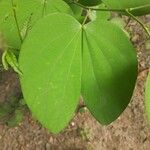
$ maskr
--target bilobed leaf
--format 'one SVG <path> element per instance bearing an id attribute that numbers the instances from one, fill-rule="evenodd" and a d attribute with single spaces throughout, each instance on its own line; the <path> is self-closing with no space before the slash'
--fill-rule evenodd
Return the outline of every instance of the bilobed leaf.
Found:
<path id="1" fill-rule="evenodd" d="M 98 21 L 98 20 L 88 24 L 84 26 L 83 47 L 83 56 L 82 89 L 82 94 L 86 104 L 89 109 L 94 116 L 98 120 L 103 124 L 108 124 L 115 120 L 123 111 L 126 107 L 130 100 L 133 92 L 137 75 L 137 60 L 135 51 L 132 45 L 127 37 L 123 31 L 119 27 L 112 23 L 107 21 Z"/>
<path id="2" fill-rule="evenodd" d="M 81 26 L 74 18 L 69 15 L 60 13 L 49 15 L 38 21 L 26 38 L 22 46 L 19 60 L 20 68 L 23 74 L 21 77 L 21 81 L 22 89 L 24 96 L 26 102 L 36 118 L 46 127 L 53 133 L 57 133 L 63 129 L 67 124 L 73 116 L 79 99 L 80 94 L 81 82 L 81 45 L 82 31 Z"/>
<path id="3" fill-rule="evenodd" d="M 118 9 L 126 9 L 130 8 L 134 10 L 131 10 L 131 13 L 138 16 L 143 15 L 149 14 L 150 12 L 150 0 L 123 0 L 119 1 L 115 0 L 103 0 L 103 2 L 109 7 L 107 8 Z"/>
<path id="4" fill-rule="evenodd" d="M 146 83 L 145 97 L 145 100 L 146 112 L 148 119 L 149 123 L 150 121 L 150 73 L 149 73 Z"/>

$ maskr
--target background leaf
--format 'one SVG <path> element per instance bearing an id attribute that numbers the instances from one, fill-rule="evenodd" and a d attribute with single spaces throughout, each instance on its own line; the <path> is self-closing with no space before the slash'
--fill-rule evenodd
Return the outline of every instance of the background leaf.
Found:
<path id="1" fill-rule="evenodd" d="M 131 11 L 131 13 L 138 16 L 141 15 L 145 15 L 149 13 L 150 13 L 150 0 L 123 0 L 119 1 L 115 0 L 103 0 L 103 2 L 109 7 L 107 8 L 120 9 L 135 8 L 137 7 L 137 9 Z"/>
<path id="2" fill-rule="evenodd" d="M 66 13 L 73 14 L 72 10 L 70 8 L 66 3 L 61 0 L 54 0 L 56 1 L 51 0 L 47 0 L 46 5 L 44 5 L 44 1 L 42 0 L 14 0 L 13 3 L 14 6 L 12 6 L 12 4 L 11 0 L 1 0 L 0 3 L 0 32 L 2 32 L 3 33 L 8 45 L 17 49 L 20 49 L 21 43 L 18 32 L 13 12 L 13 8 L 15 8 L 17 21 L 19 26 L 19 27 L 23 40 L 26 36 L 27 32 L 33 25 L 37 21 L 44 15 L 47 15 L 51 13 L 60 12 Z"/>
<path id="3" fill-rule="evenodd" d="M 101 2 L 101 0 L 78 0 L 78 2 L 86 6 L 95 6 L 100 4 Z"/>
<path id="4" fill-rule="evenodd" d="M 150 73 L 149 73 L 146 83 L 145 97 L 145 100 L 146 112 L 148 119 L 149 123 L 150 121 Z"/>
<path id="5" fill-rule="evenodd" d="M 82 85 L 82 94 L 86 104 L 89 109 L 94 116 L 99 121 L 103 124 L 108 124 L 115 120 L 123 111 L 126 107 L 130 100 L 133 92 L 137 75 L 137 62 L 136 53 L 132 45 L 127 37 L 123 31 L 116 25 L 110 22 L 102 20 L 104 21 L 95 21 L 84 26 L 84 30 L 83 53 L 83 62 Z"/>
<path id="6" fill-rule="evenodd" d="M 80 7 L 74 4 L 69 4 L 69 5 L 71 8 L 74 14 L 73 16 L 81 23 L 82 23 L 85 17 L 84 15 L 83 17 L 83 9 Z"/>
<path id="7" fill-rule="evenodd" d="M 60 132 L 67 124 L 73 116 L 79 99 L 80 94 L 81 80 L 81 36 L 81 25 L 72 17 L 68 15 L 60 13 L 57 13 L 43 18 L 35 25 L 27 37 L 25 41 L 22 46 L 19 61 L 21 70 L 23 74 L 21 77 L 21 81 L 22 89 L 24 96 L 26 102 L 36 118 L 47 128 L 54 133 Z"/>
<path id="8" fill-rule="evenodd" d="M 98 20 L 108 20 L 110 18 L 111 14 L 109 11 L 94 11 L 96 10 L 92 11 L 94 10 L 89 10 L 89 17 L 91 21 Z M 107 7 L 103 4 L 101 4 L 98 6 L 93 7 L 97 9 L 103 8 L 104 10 L 104 8 L 107 9 Z"/>
<path id="9" fill-rule="evenodd" d="M 12 46 L 16 48 L 20 48 L 21 41 L 20 40 L 16 26 L 13 16 L 12 5 L 11 0 L 1 0 L 0 3 L 0 32 L 2 32 L 6 41 L 9 46 Z"/>

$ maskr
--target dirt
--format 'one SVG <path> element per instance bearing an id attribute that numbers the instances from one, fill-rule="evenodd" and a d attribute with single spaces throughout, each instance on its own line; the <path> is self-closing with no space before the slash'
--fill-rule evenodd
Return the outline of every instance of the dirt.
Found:
<path id="1" fill-rule="evenodd" d="M 124 112 L 118 119 L 108 126 L 102 126 L 92 117 L 87 109 L 82 112 L 78 112 L 74 118 L 63 132 L 57 135 L 54 135 L 50 133 L 45 129 L 36 121 L 32 118 L 31 113 L 27 111 L 24 115 L 23 121 L 17 126 L 13 128 L 10 128 L 5 125 L 0 125 L 0 150 L 150 150 L 150 128 L 147 121 L 144 109 L 144 86 L 150 64 L 150 50 L 146 49 L 144 44 L 147 39 L 146 35 L 141 31 L 143 31 L 139 25 L 133 21 L 130 21 L 126 27 L 128 31 L 132 32 L 132 40 L 137 48 L 139 63 L 139 74 L 133 97 L 129 105 Z M 19 83 L 18 79 L 16 74 L 12 72 L 4 72 L 1 74 L 0 87 L 0 101 L 9 100 L 13 96 L 17 96 L 21 94 Z M 150 16 L 146 16 L 141 18 L 146 24 L 150 25 Z M 126 21 L 127 23 L 127 18 L 124 18 Z"/>

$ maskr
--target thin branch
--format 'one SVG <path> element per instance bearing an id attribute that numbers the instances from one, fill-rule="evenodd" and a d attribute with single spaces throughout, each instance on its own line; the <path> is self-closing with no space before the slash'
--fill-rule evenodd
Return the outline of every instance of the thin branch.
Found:
<path id="1" fill-rule="evenodd" d="M 76 2 L 71 2 L 74 4 L 84 9 L 88 9 L 98 11 L 110 11 L 121 12 L 125 12 L 125 10 L 123 9 L 110 9 L 100 8 L 96 8 L 85 6 L 81 4 Z"/>
<path id="2" fill-rule="evenodd" d="M 82 26 L 85 24 L 88 18 L 88 10 L 87 13 L 82 24 Z"/>
<path id="3" fill-rule="evenodd" d="M 139 6 L 134 8 L 130 8 L 130 12 L 135 11 L 140 9 L 149 8 L 150 6 L 150 4 L 146 4 L 148 5 Z"/>
<path id="4" fill-rule="evenodd" d="M 102 11 L 108 11 L 121 12 L 126 13 L 133 19 L 140 24 L 145 31 L 149 37 L 150 39 L 150 30 L 146 27 L 147 26 L 140 21 L 140 20 L 131 13 L 132 11 L 138 9 L 139 8 L 143 8 L 148 6 L 146 5 L 141 7 L 137 7 L 128 9 L 106 9 L 104 8 L 105 9 L 101 8 L 103 9 L 99 8 L 88 7 L 73 1 L 72 3 L 84 9 L 88 10 L 91 9 L 89 10 Z"/>
<path id="5" fill-rule="evenodd" d="M 28 33 L 28 31 L 29 31 L 31 26 L 30 25 L 32 17 L 33 14 L 31 14 L 28 21 L 27 22 L 27 26 L 25 27 L 27 27 L 25 32 L 24 39 L 25 39 Z"/>
<path id="6" fill-rule="evenodd" d="M 13 13 L 16 24 L 19 36 L 19 37 L 21 41 L 22 44 L 23 40 L 20 32 L 18 20 L 17 19 L 16 10 L 13 0 L 12 1 Z"/>
<path id="7" fill-rule="evenodd" d="M 136 17 L 131 13 L 130 14 L 129 10 L 126 10 L 126 13 L 137 22 L 140 24 L 145 31 L 149 37 L 150 39 L 150 31 L 149 30 L 144 23 L 143 23 Z"/>

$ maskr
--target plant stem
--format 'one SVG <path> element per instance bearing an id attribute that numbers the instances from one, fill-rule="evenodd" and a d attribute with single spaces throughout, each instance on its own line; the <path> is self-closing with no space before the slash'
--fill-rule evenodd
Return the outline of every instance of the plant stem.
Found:
<path id="1" fill-rule="evenodd" d="M 20 40 L 21 40 L 21 44 L 23 41 L 20 31 L 18 22 L 17 18 L 15 4 L 14 6 L 13 0 L 12 1 L 13 13 L 15 21 L 17 28 Z"/>
<path id="2" fill-rule="evenodd" d="M 87 13 L 82 24 L 82 26 L 85 24 L 88 18 L 88 10 Z"/>
<path id="3" fill-rule="evenodd" d="M 131 13 L 132 11 L 140 8 L 148 7 L 149 5 L 147 7 L 147 5 L 140 7 L 133 8 L 127 9 L 104 9 L 106 8 L 103 9 L 99 8 L 101 9 L 98 8 L 88 7 L 73 1 L 72 3 L 84 9 L 88 10 L 91 9 L 89 10 L 102 11 L 108 11 L 121 12 L 126 13 L 133 19 L 140 24 L 145 31 L 149 37 L 150 39 L 150 32 L 148 28 L 145 26 L 147 25 L 145 25 L 136 17 Z M 85 22 L 87 20 L 84 20 L 84 24 Z"/>
<path id="4" fill-rule="evenodd" d="M 146 5 L 140 6 L 134 8 L 130 8 L 130 12 L 137 10 L 142 9 L 149 7 L 150 7 L 150 4 Z"/>
<path id="5" fill-rule="evenodd" d="M 126 10 L 126 13 L 137 22 L 140 24 L 145 31 L 149 37 L 150 39 L 150 32 L 148 28 L 147 29 L 146 25 L 143 24 L 145 23 L 143 23 L 136 17 L 131 13 L 130 14 L 129 10 Z"/>
<path id="6" fill-rule="evenodd" d="M 88 9 L 98 11 L 110 11 L 121 12 L 125 12 L 125 10 L 123 9 L 110 9 L 100 8 L 96 8 L 85 6 L 81 4 L 76 2 L 71 2 L 74 4 L 84 9 Z"/>

